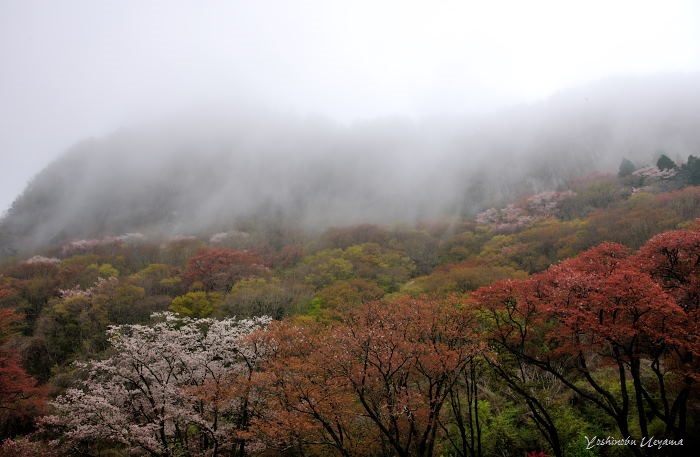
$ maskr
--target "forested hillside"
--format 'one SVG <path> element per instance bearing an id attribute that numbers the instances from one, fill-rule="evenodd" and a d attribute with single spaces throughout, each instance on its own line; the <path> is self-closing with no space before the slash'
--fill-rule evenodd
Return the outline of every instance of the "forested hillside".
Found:
<path id="1" fill-rule="evenodd" d="M 700 457 L 700 1 L 415 0 L 191 1 L 0 0 L 0 457 Z"/>
<path id="2" fill-rule="evenodd" d="M 110 226 L 109 236 L 67 240 L 20 257 L 6 257 L 0 265 L 0 429 L 3 455 L 294 456 L 622 456 L 694 455 L 700 433 L 698 313 L 700 309 L 700 173 L 695 155 L 679 160 L 664 155 L 654 162 L 622 161 L 617 174 L 593 174 L 549 191 L 525 194 L 467 217 L 441 216 L 415 223 L 337 225 L 323 230 L 284 218 L 253 217 L 194 236 L 116 231 L 133 225 Z M 78 151 L 49 168 L 35 186 L 75 158 L 74 167 L 86 163 Z M 29 199 L 43 194 L 31 187 L 15 208 L 29 208 Z M 635 446 L 605 445 L 605 440 L 636 439 Z M 157 220 L 144 206 L 141 222 Z M 108 191 L 110 183 L 94 179 Z"/>
<path id="3" fill-rule="evenodd" d="M 0 255 L 27 254 L 49 245 L 57 246 L 70 241 L 139 232 L 150 236 L 209 235 L 236 227 L 246 232 L 251 225 L 294 227 L 319 232 L 329 227 L 368 223 L 413 225 L 418 221 L 439 218 L 471 218 L 487 207 L 504 205 L 520 196 L 570 187 L 572 180 L 595 172 L 615 172 L 623 157 L 637 164 L 654 164 L 662 153 L 677 163 L 700 151 L 700 135 L 697 129 L 697 108 L 700 104 L 700 84 L 696 75 L 612 79 L 560 93 L 547 100 L 471 119 L 385 119 L 342 125 L 319 118 L 302 118 L 243 107 L 226 112 L 184 116 L 169 122 L 125 129 L 104 138 L 87 140 L 73 148 L 37 175 L 0 222 Z"/>

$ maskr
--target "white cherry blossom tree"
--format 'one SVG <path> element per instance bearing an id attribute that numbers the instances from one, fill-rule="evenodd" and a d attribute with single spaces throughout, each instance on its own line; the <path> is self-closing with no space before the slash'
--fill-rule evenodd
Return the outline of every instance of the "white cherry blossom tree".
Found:
<path id="1" fill-rule="evenodd" d="M 78 385 L 68 390 L 53 403 L 57 413 L 44 419 L 46 426 L 59 428 L 64 438 L 80 448 L 98 443 L 126 448 L 130 455 L 169 456 L 189 455 L 194 456 L 243 455 L 246 450 L 245 430 L 250 419 L 251 399 L 249 380 L 264 352 L 248 335 L 266 326 L 271 320 L 268 316 L 242 320 L 228 319 L 223 320 L 180 318 L 171 313 L 153 314 L 154 325 L 126 325 L 111 327 L 108 332 L 112 349 L 107 359 L 79 364 L 87 376 Z"/>

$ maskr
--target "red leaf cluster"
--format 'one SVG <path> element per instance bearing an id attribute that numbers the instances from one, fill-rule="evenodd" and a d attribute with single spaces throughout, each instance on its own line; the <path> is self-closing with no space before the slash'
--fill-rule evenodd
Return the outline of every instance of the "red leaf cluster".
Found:
<path id="1" fill-rule="evenodd" d="M 34 416 L 43 412 L 46 404 L 46 390 L 38 387 L 37 383 L 24 369 L 21 365 L 19 354 L 13 349 L 5 345 L 13 330 L 15 324 L 22 318 L 9 309 L 0 309 L 0 433 L 6 436 L 13 433 L 22 432 L 21 427 L 31 425 L 31 420 Z"/>
<path id="2" fill-rule="evenodd" d="M 249 251 L 238 251 L 222 248 L 203 248 L 195 255 L 188 259 L 187 267 L 182 278 L 191 284 L 197 282 L 201 283 L 205 291 L 212 291 L 216 290 L 223 291 L 228 290 L 238 280 L 257 275 L 266 272 L 268 268 L 263 260 L 257 253 Z"/>

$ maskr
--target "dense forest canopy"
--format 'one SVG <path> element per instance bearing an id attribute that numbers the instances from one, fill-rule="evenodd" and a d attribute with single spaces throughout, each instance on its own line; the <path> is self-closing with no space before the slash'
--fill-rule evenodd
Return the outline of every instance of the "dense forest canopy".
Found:
<path id="1" fill-rule="evenodd" d="M 569 187 L 525 196 L 466 218 L 448 218 L 409 224 L 335 226 L 321 231 L 264 219 L 210 235 L 170 236 L 134 233 L 69 241 L 22 258 L 6 257 L 0 266 L 0 413 L 1 451 L 9 455 L 291 456 L 314 455 L 363 456 L 618 456 L 690 456 L 699 443 L 698 381 L 700 286 L 700 193 L 695 155 L 682 163 L 665 158 L 668 168 L 623 162 L 617 175 L 596 174 L 572 181 Z M 614 448 L 608 442 L 628 439 L 635 444 Z"/>
<path id="2" fill-rule="evenodd" d="M 700 3 L 691 0 L 611 1 L 496 0 L 194 1 L 0 0 L 0 215 L 0 457 L 697 457 L 700 443 Z"/>
<path id="3" fill-rule="evenodd" d="M 698 84 L 679 77 L 675 86 L 656 92 L 650 80 L 607 82 L 559 95 L 544 103 L 470 121 L 388 119 L 351 125 L 250 112 L 185 119 L 123 131 L 76 146 L 37 175 L 0 222 L 0 454 L 23 456 L 363 456 L 538 457 L 691 456 L 700 445 L 700 339 L 700 137 L 695 130 Z"/>

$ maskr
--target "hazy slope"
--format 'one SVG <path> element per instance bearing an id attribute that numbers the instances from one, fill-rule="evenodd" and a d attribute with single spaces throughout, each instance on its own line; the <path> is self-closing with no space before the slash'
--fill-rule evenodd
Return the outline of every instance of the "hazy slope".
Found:
<path id="1" fill-rule="evenodd" d="M 515 194 L 556 187 L 572 177 L 596 171 L 615 171 L 622 157 L 648 164 L 662 150 L 675 159 L 685 160 L 688 154 L 700 155 L 700 84 L 696 75 L 647 78 L 609 80 L 558 94 L 544 102 L 515 108 L 477 120 L 435 119 L 419 123 L 398 119 L 370 121 L 346 127 L 321 119 L 302 119 L 245 111 L 183 117 L 160 125 L 120 131 L 109 137 L 81 143 L 42 171 L 15 202 L 0 225 L 0 248 L 5 252 L 26 251 L 72 239 L 136 231 L 167 235 L 214 232 L 250 216 L 271 216 L 312 228 L 360 222 L 412 222 L 417 219 L 468 213 Z"/>

